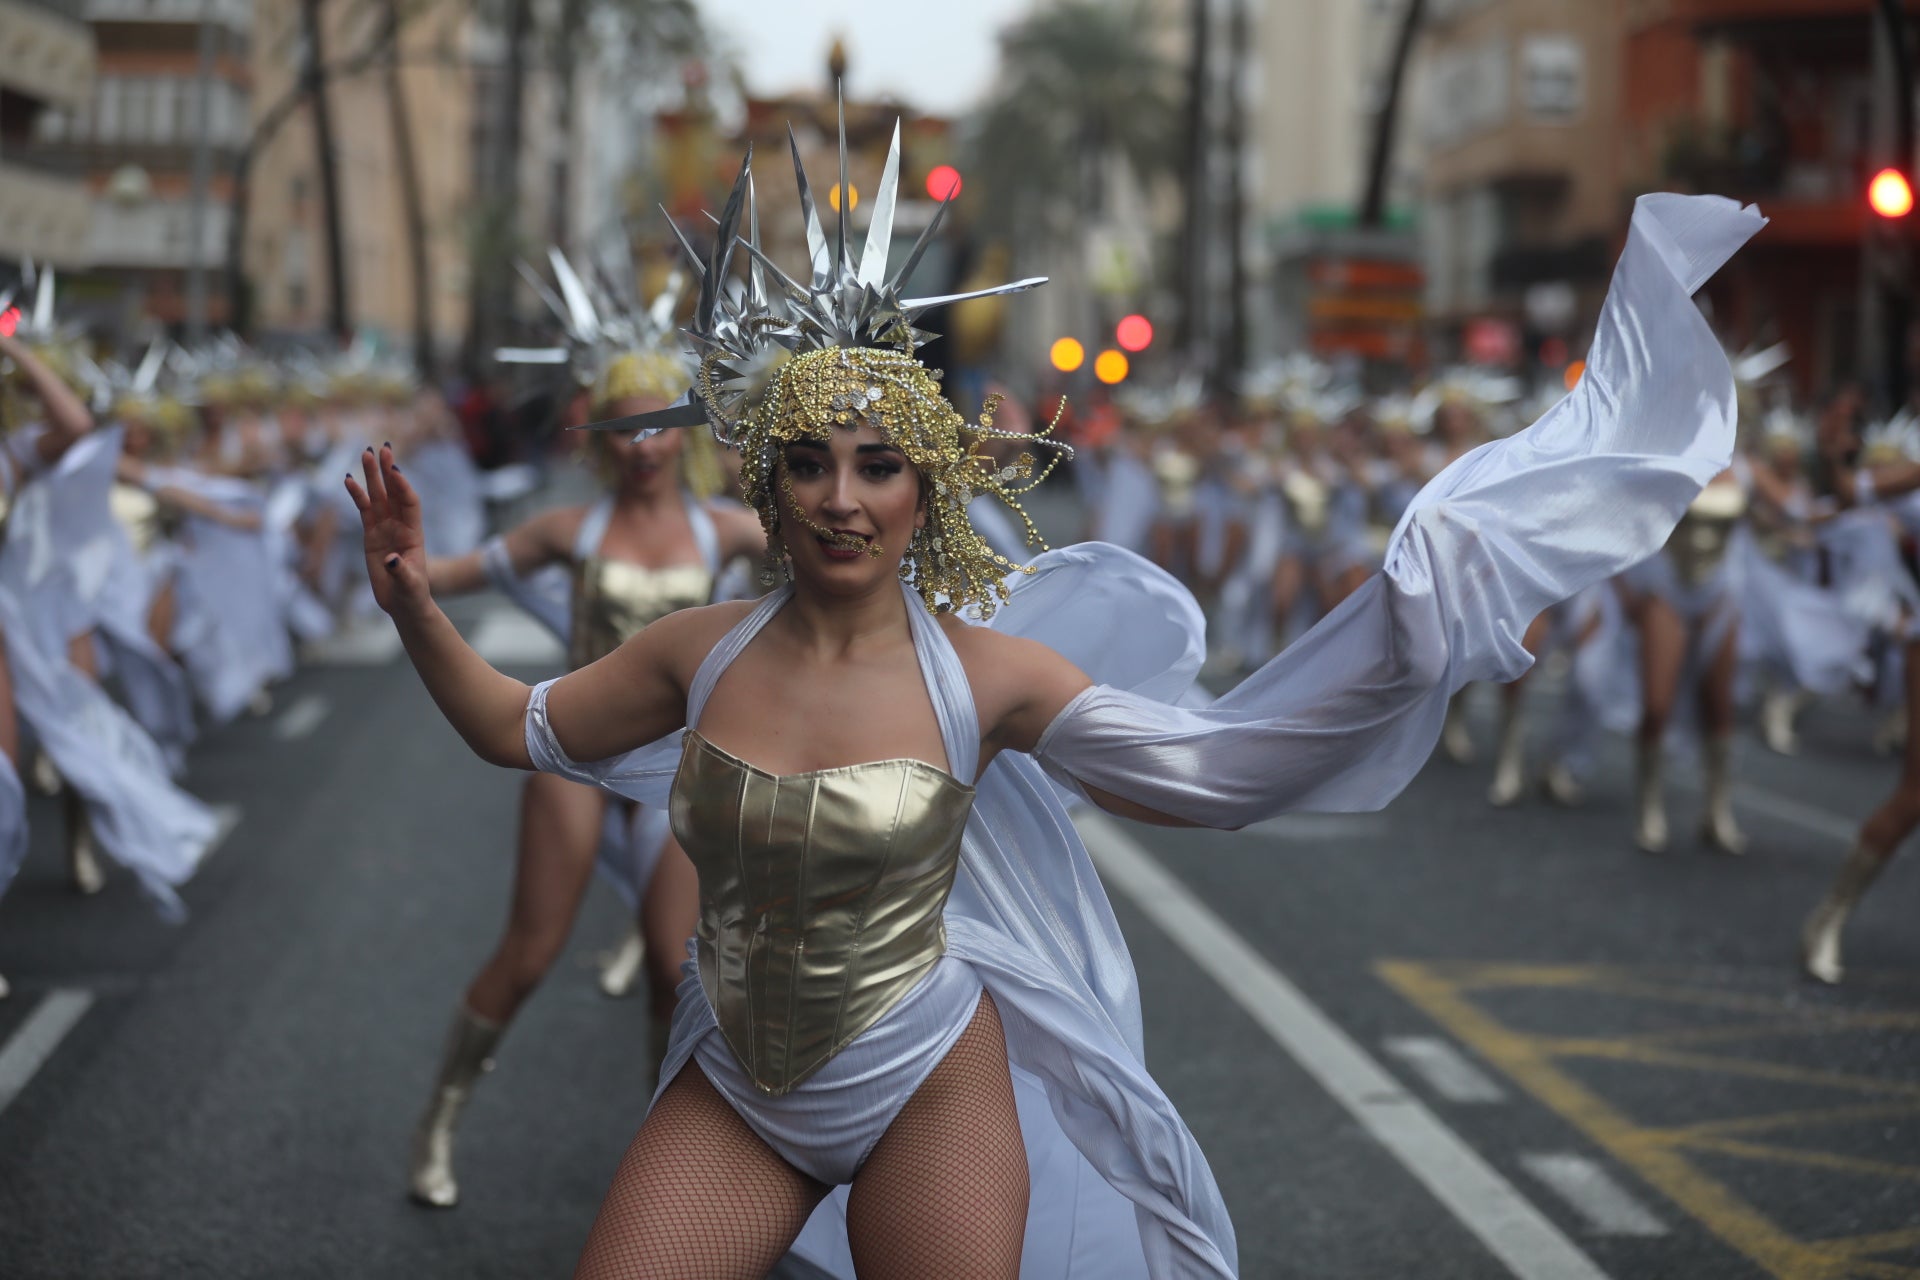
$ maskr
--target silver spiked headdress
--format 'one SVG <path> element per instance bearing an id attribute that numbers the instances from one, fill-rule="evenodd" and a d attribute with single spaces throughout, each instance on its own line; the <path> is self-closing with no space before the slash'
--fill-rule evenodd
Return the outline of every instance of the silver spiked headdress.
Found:
<path id="1" fill-rule="evenodd" d="M 842 203 L 829 241 L 790 125 L 788 136 L 809 259 L 805 283 L 782 270 L 762 251 L 750 147 L 714 229 L 712 248 L 703 260 L 669 215 L 668 222 L 701 286 L 692 321 L 684 330 L 700 372 L 680 403 L 665 410 L 591 424 L 589 429 L 649 431 L 707 423 L 722 443 L 734 446 L 750 402 L 761 388 L 765 366 L 778 357 L 821 350 L 890 347 L 909 354 L 933 336 L 914 327 L 927 310 L 961 301 L 1023 291 L 1046 283 L 1046 277 L 1033 277 L 983 289 L 945 295 L 905 298 L 900 293 L 936 234 L 957 191 L 941 202 L 896 272 L 887 273 L 898 203 L 901 131 L 896 120 L 860 256 L 855 263 L 848 244 L 850 200 Z M 838 102 L 838 190 L 849 191 L 845 106 Z M 750 261 L 744 288 L 729 279 L 736 244 L 744 248 Z M 747 234 L 739 234 L 743 214 Z"/>

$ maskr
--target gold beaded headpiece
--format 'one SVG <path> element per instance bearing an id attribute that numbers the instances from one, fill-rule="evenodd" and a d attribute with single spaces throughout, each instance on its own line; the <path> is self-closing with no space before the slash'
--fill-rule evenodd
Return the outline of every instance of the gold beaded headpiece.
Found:
<path id="1" fill-rule="evenodd" d="M 794 440 L 826 440 L 834 430 L 871 426 L 902 452 L 921 476 L 928 520 L 905 552 L 900 571 L 933 612 L 974 608 L 985 617 L 1007 598 L 1003 577 L 1020 566 L 993 551 L 973 528 L 965 510 L 970 499 L 988 493 L 1009 505 L 1025 524 L 1029 545 L 1045 546 L 1017 498 L 1042 481 L 1069 448 L 1050 439 L 1054 424 L 1034 433 L 997 430 L 991 423 L 1001 397 L 989 397 L 977 423 L 968 424 L 940 391 L 941 371 L 925 368 L 914 351 L 931 336 L 914 328 L 915 317 L 934 306 L 1029 289 L 1046 282 L 1043 276 L 961 294 L 905 299 L 899 292 L 933 238 L 953 197 L 943 201 L 891 279 L 886 276 L 898 195 L 901 131 L 896 123 L 858 264 L 849 256 L 845 207 L 829 242 L 790 128 L 789 135 L 811 269 L 806 285 L 785 274 L 761 252 L 749 150 L 716 227 L 713 248 L 704 260 L 680 237 L 701 285 L 693 322 L 684 331 L 700 364 L 692 386 L 678 404 L 657 412 L 592 424 L 592 429 L 652 431 L 705 425 L 722 445 L 742 452 L 742 485 L 776 548 L 780 537 L 778 493 L 811 534 L 840 546 L 883 555 L 880 545 L 822 528 L 794 500 L 781 451 Z M 1044 441 L 1056 454 L 1043 468 L 1029 452 L 1004 465 L 982 449 L 991 440 Z M 744 287 L 731 284 L 729 273 L 736 242 L 751 258 Z M 849 189 L 844 106 L 839 129 L 840 190 Z M 744 212 L 749 233 L 736 235 Z"/>

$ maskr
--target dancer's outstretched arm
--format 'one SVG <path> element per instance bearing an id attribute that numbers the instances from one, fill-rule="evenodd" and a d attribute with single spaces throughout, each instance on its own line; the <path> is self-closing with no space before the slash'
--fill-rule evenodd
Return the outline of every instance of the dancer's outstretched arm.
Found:
<path id="1" fill-rule="evenodd" d="M 33 393 L 45 407 L 47 431 L 35 442 L 41 463 L 50 464 L 94 427 L 94 419 L 80 399 L 66 383 L 32 352 L 28 345 L 11 336 L 0 336 L 0 354 L 13 360 L 21 369 Z"/>
<path id="2" fill-rule="evenodd" d="M 524 577 L 549 564 L 562 563 L 570 558 L 573 540 L 583 516 L 583 507 L 567 506 L 536 514 L 499 537 L 514 576 Z M 440 598 L 482 590 L 491 583 L 484 547 L 460 556 L 429 557 L 426 569 L 431 594 Z"/>
<path id="3" fill-rule="evenodd" d="M 530 687 L 495 670 L 468 645 L 434 602 L 428 583 L 420 500 L 394 463 L 391 447 L 362 454 L 364 485 L 349 475 L 345 483 L 361 515 L 367 568 L 377 602 L 393 619 L 409 657 L 441 712 L 477 755 L 492 764 L 523 769 L 534 768 L 526 747 L 524 724 Z M 662 621 L 601 660 L 556 683 L 550 707 L 563 746 L 576 760 L 595 760 L 663 738 L 684 723 L 685 694 L 674 657 L 688 638 Z"/>

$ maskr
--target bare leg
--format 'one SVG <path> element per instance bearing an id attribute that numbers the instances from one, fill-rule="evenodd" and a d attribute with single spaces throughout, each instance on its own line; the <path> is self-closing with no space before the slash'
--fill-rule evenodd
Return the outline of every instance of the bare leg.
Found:
<path id="1" fill-rule="evenodd" d="M 576 1280 L 760 1280 L 779 1262 L 829 1188 L 789 1165 L 757 1136 L 690 1062 L 659 1097 L 619 1166 L 574 1273 Z"/>
<path id="2" fill-rule="evenodd" d="M 155 594 L 148 611 L 147 626 L 149 636 L 160 649 L 169 653 L 173 652 L 171 640 L 177 616 L 177 599 L 173 582 L 170 578 Z"/>
<path id="3" fill-rule="evenodd" d="M 489 959 L 466 991 L 466 1004 L 475 1014 L 492 1021 L 506 1024 L 544 978 L 566 942 L 591 878 L 606 795 L 597 789 L 548 774 L 531 774 L 523 791 L 515 882 L 506 930 Z"/>
<path id="4" fill-rule="evenodd" d="M 1525 789 L 1525 739 L 1524 694 L 1528 676 L 1524 674 L 1501 687 L 1500 722 L 1493 779 L 1488 794 L 1489 802 L 1497 807 L 1508 807 L 1518 802 Z M 1543 613 L 1531 622 L 1523 638 L 1523 645 L 1530 654 L 1538 658 L 1551 631 L 1552 618 L 1550 613 Z"/>
<path id="5" fill-rule="evenodd" d="M 1838 983 L 1842 979 L 1841 938 L 1846 920 L 1857 903 L 1920 822 L 1920 747 L 1910 735 L 1904 748 L 1901 774 L 1891 795 L 1868 817 L 1826 897 L 1806 920 L 1802 934 L 1803 965 L 1810 976 L 1827 983 Z M 1920 723 L 1920 641 L 1906 645 L 1903 657 L 1906 681 L 1905 697 L 1908 714 Z"/>
<path id="6" fill-rule="evenodd" d="M 865 1280 L 909 1280 L 938 1275 L 1018 1280 L 1030 1190 L 1026 1153 L 1018 1121 L 1000 1016 L 990 995 L 983 995 L 972 1023 L 891 1124 L 853 1181 L 848 1206 L 848 1233 L 857 1272 Z"/>
<path id="7" fill-rule="evenodd" d="M 1305 570 L 1298 555 L 1282 555 L 1275 568 L 1272 585 L 1273 642 L 1276 649 L 1284 648 L 1288 639 L 1287 628 L 1305 583 Z"/>
<path id="8" fill-rule="evenodd" d="M 1719 648 L 1714 652 L 1704 674 L 1700 691 L 1706 812 L 1702 826 L 1703 838 L 1715 848 L 1735 855 L 1745 851 L 1746 839 L 1734 819 L 1731 790 L 1731 750 L 1735 716 L 1734 689 L 1738 627 L 1737 619 L 1727 630 Z"/>
<path id="9" fill-rule="evenodd" d="M 1668 832 L 1662 790 L 1664 736 L 1670 721 L 1686 651 L 1686 626 L 1675 610 L 1658 596 L 1642 597 L 1635 612 L 1641 641 L 1642 713 L 1638 736 L 1638 815 L 1634 841 L 1644 852 L 1657 853 L 1666 849 Z"/>
<path id="10" fill-rule="evenodd" d="M 70 664 L 90 681 L 97 683 L 99 677 L 97 655 L 92 632 L 85 632 L 68 639 L 68 657 Z"/>
<path id="11" fill-rule="evenodd" d="M 68 785 L 63 794 L 66 837 L 66 850 L 70 883 L 75 890 L 84 895 L 95 895 L 104 887 L 105 877 L 99 862 L 89 815 L 84 799 Z M 98 656 L 93 634 L 85 632 L 68 639 L 68 657 L 70 664 L 90 682 L 98 684 Z"/>
<path id="12" fill-rule="evenodd" d="M 529 778 L 522 796 L 518 863 L 506 932 L 468 990 L 450 1028 L 432 1093 L 414 1134 L 409 1173 L 410 1192 L 417 1202 L 450 1208 L 458 1201 L 458 1188 L 451 1164 L 455 1126 L 474 1085 L 491 1063 L 491 1055 L 510 1020 L 546 974 L 564 946 L 591 877 L 605 795 L 597 789 L 538 772 Z"/>

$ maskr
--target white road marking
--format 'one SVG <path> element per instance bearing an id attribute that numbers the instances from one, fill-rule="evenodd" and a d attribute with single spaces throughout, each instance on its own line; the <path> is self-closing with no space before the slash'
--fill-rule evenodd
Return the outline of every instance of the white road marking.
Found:
<path id="1" fill-rule="evenodd" d="M 1579 1155 L 1567 1153 L 1542 1153 L 1523 1155 L 1520 1163 L 1536 1178 L 1556 1193 L 1586 1220 L 1595 1234 L 1647 1238 L 1667 1235 L 1669 1229 L 1595 1161 Z"/>
<path id="2" fill-rule="evenodd" d="M 403 651 L 402 642 L 390 620 L 382 616 L 345 621 L 334 635 L 309 643 L 302 652 L 302 662 L 319 666 L 381 666 L 396 660 Z"/>
<path id="3" fill-rule="evenodd" d="M 23 1090 L 93 1003 L 94 995 L 85 989 L 61 988 L 49 992 L 22 1023 L 0 1051 L 0 1113 L 4 1111 Z"/>
<path id="4" fill-rule="evenodd" d="M 307 737 L 330 715 L 331 705 L 329 698 L 316 693 L 309 693 L 301 697 L 277 718 L 273 726 L 273 735 L 280 741 L 290 741 Z"/>
<path id="5" fill-rule="evenodd" d="M 470 643 L 479 655 L 494 665 L 535 665 L 557 663 L 565 658 L 565 650 L 548 629 L 518 608 L 508 607 L 487 611 L 470 635 Z"/>
<path id="6" fill-rule="evenodd" d="M 1339 814 L 1290 814 L 1253 824 L 1241 829 L 1238 834 L 1297 840 L 1320 841 L 1379 837 L 1387 832 L 1389 824 L 1385 816 L 1372 814 L 1357 815 Z"/>
<path id="7" fill-rule="evenodd" d="M 1508 1096 L 1495 1081 L 1471 1062 L 1449 1042 L 1438 1037 L 1402 1036 L 1385 1039 L 1383 1046 L 1386 1051 L 1422 1077 L 1433 1091 L 1448 1101 L 1457 1104 L 1491 1104 L 1505 1102 Z"/>
<path id="8" fill-rule="evenodd" d="M 1606 1274 L 1510 1182 L 1412 1095 L 1283 975 L 1109 817 L 1084 810 L 1074 818 L 1107 883 L 1125 894 L 1232 997 L 1262 1028 L 1520 1280 L 1606 1280 Z"/>
<path id="9" fill-rule="evenodd" d="M 1747 785 L 1736 785 L 1735 790 L 1736 802 L 1741 807 L 1768 817 L 1798 826 L 1805 830 L 1848 844 L 1855 840 L 1865 814 L 1850 818 Z"/>

